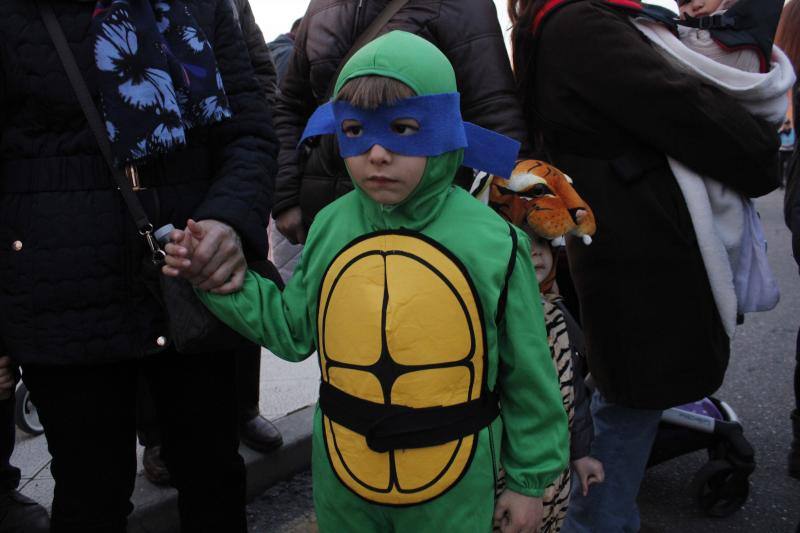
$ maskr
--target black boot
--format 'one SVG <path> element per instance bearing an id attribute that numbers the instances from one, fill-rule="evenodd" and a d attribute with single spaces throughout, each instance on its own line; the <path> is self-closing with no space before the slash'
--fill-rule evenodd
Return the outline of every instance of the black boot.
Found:
<path id="1" fill-rule="evenodd" d="M 789 456 L 788 465 L 789 475 L 800 480 L 800 411 L 794 410 L 791 415 L 793 431 L 793 439 Z"/>
<path id="2" fill-rule="evenodd" d="M 283 441 L 281 434 L 275 426 L 268 420 L 258 413 L 256 416 L 247 419 L 240 423 L 240 437 L 242 442 L 249 447 L 257 451 L 264 453 L 277 449 L 282 445 Z"/>
<path id="3" fill-rule="evenodd" d="M 0 493 L 0 533 L 47 533 L 50 528 L 49 518 L 46 510 L 39 504 L 16 491 L 12 490 Z"/>

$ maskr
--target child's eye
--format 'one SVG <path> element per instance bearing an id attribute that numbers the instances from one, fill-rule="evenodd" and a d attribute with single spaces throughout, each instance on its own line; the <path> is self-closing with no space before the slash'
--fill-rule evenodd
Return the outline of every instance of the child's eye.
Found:
<path id="1" fill-rule="evenodd" d="M 353 120 L 345 120 L 342 126 L 342 129 L 346 137 L 351 138 L 355 138 L 360 137 L 363 133 L 363 129 L 362 125 L 358 122 Z"/>
<path id="2" fill-rule="evenodd" d="M 401 136 L 408 136 L 416 134 L 420 129 L 419 125 L 417 121 L 413 119 L 401 119 L 395 121 L 391 124 L 391 128 L 393 132 Z"/>

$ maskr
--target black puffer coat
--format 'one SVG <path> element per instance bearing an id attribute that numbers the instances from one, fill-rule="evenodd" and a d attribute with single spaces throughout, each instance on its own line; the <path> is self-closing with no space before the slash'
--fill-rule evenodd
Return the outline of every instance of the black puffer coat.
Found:
<path id="1" fill-rule="evenodd" d="M 156 338 L 165 332 L 160 308 L 143 283 L 144 247 L 108 172 L 33 1 L 27 0 L 0 1 L 0 279 L 0 337 L 5 351 L 22 364 L 93 364 L 136 357 L 154 348 Z M 267 105 L 254 80 L 245 44 L 227 0 L 188 0 L 194 14 L 211 42 L 235 116 L 213 127 L 192 131 L 187 148 L 139 168 L 143 184 L 149 189 L 139 194 L 155 226 L 171 223 L 182 228 L 187 218 L 222 220 L 237 229 L 249 254 L 264 258 L 266 218 L 271 201 L 271 183 L 275 170 L 276 143 L 269 124 Z M 89 28 L 94 3 L 59 0 L 54 8 L 91 91 L 97 97 Z"/>
<path id="2" fill-rule="evenodd" d="M 297 33 L 294 54 L 285 77 L 281 84 L 281 94 L 274 113 L 276 129 L 281 143 L 274 215 L 296 205 L 309 205 L 303 210 L 307 220 L 321 207 L 352 188 L 349 178 L 340 182 L 323 171 L 315 174 L 313 183 L 303 182 L 297 143 L 312 112 L 327 99 L 332 79 L 340 63 L 357 39 L 388 3 L 388 0 L 312 0 Z M 438 46 L 453 64 L 462 101 L 462 114 L 466 120 L 505 134 L 526 144 L 527 132 L 515 92 L 507 51 L 505 47 L 494 4 L 491 0 L 410 0 L 380 32 L 402 30 L 420 35 Z M 331 162 L 334 169 L 337 162 Z"/>

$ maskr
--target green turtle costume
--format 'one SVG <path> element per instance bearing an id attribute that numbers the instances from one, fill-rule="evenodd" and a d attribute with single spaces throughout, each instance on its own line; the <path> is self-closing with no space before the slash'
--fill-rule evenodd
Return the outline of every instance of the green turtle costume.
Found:
<path id="1" fill-rule="evenodd" d="M 321 531 L 489 532 L 492 524 L 495 478 L 502 458 L 509 490 L 536 497 L 564 470 L 568 455 L 567 423 L 549 350 L 541 306 L 529 305 L 540 298 L 526 237 L 452 182 L 464 156 L 460 149 L 429 158 L 420 184 L 403 203 L 392 206 L 377 204 L 358 188 L 327 207 L 317 215 L 295 274 L 284 291 L 250 271 L 240 292 L 225 297 L 199 291 L 201 299 L 221 319 L 243 335 L 289 361 L 301 361 L 317 350 L 321 372 L 320 402 L 314 418 L 312 463 L 315 507 Z M 339 76 L 334 94 L 348 81 L 360 76 L 377 75 L 398 79 L 422 96 L 456 92 L 455 74 L 448 60 L 435 46 L 412 34 L 395 31 L 373 41 L 351 57 Z"/>

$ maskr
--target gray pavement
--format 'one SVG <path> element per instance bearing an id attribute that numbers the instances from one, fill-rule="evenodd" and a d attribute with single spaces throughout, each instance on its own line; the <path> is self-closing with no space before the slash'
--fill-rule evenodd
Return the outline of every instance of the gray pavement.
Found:
<path id="1" fill-rule="evenodd" d="M 756 449 L 757 468 L 751 479 L 751 497 L 741 511 L 726 519 L 712 519 L 702 516 L 696 509 L 687 491 L 692 476 L 706 461 L 705 453 L 696 453 L 661 465 L 648 472 L 640 496 L 644 528 L 647 533 L 745 532 L 793 533 L 800 522 L 800 482 L 786 475 L 786 460 L 791 436 L 789 414 L 793 404 L 792 378 L 794 369 L 796 336 L 800 322 L 800 278 L 791 251 L 790 234 L 783 223 L 782 212 L 783 190 L 756 201 L 769 245 L 769 260 L 781 288 L 781 302 L 773 311 L 748 316 L 744 325 L 738 328 L 733 344 L 730 366 L 724 385 L 716 395 L 730 404 L 741 418 L 746 436 Z M 687 295 L 687 305 L 691 305 L 691 295 Z"/>

